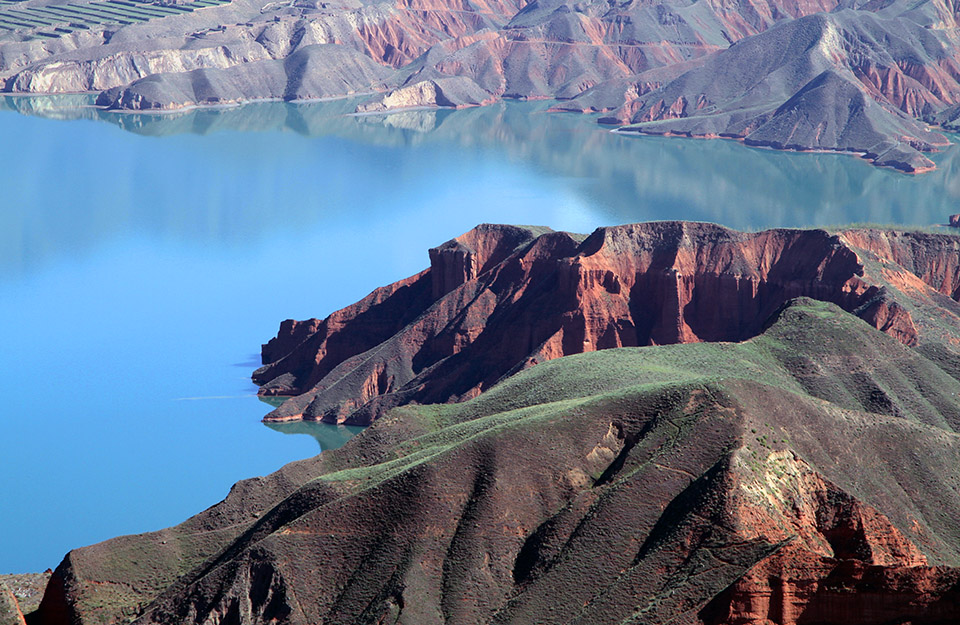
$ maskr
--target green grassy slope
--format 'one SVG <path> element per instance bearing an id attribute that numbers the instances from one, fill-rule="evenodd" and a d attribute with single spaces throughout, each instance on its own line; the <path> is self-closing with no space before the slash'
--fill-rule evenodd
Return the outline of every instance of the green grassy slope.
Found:
<path id="1" fill-rule="evenodd" d="M 802 298 L 783 307 L 764 334 L 740 344 L 695 344 L 607 350 L 552 360 L 510 377 L 473 400 L 459 404 L 398 407 L 341 449 L 240 486 L 221 504 L 168 531 L 114 540 L 72 552 L 57 571 L 71 615 L 84 623 L 138 618 L 141 623 L 527 623 L 663 623 L 684 613 L 694 622 L 705 605 L 765 558 L 799 544 L 829 559 L 833 547 L 795 511 L 811 505 L 826 519 L 837 501 L 879 512 L 887 535 L 906 537 L 932 565 L 960 566 L 960 484 L 954 468 L 960 463 L 960 382 L 931 360 L 832 305 Z M 48 593 L 44 608 L 54 624 L 58 593 Z"/>

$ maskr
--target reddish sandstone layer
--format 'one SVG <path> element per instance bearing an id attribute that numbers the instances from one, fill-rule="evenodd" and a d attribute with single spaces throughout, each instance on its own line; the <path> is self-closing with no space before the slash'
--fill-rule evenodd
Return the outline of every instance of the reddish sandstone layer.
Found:
<path id="1" fill-rule="evenodd" d="M 376 292 L 323 321 L 284 322 L 277 337 L 263 347 L 264 366 L 253 375 L 265 395 L 298 395 L 267 416 L 268 420 L 306 419 L 367 424 L 393 405 L 414 401 L 421 403 L 457 401 L 476 396 L 509 373 L 552 358 L 606 348 L 711 341 L 742 341 L 759 333 L 772 314 L 789 299 L 804 296 L 835 303 L 907 345 L 917 345 L 926 330 L 916 324 L 909 309 L 916 305 L 943 307 L 947 319 L 960 320 L 960 259 L 960 241 L 950 236 L 906 234 L 874 230 L 850 231 L 835 236 L 822 231 L 775 230 L 745 234 L 709 224 L 660 222 L 599 229 L 588 237 L 539 229 L 484 225 L 430 251 L 430 269 Z"/>
<path id="2" fill-rule="evenodd" d="M 929 566 L 925 555 L 881 513 L 826 480 L 803 461 L 790 452 L 774 452 L 766 460 L 760 479 L 735 473 L 738 483 L 726 493 L 732 524 L 743 538 L 782 545 L 775 552 L 758 562 L 739 580 L 713 599 L 699 614 L 703 624 L 744 625 L 774 623 L 781 625 L 838 622 L 859 625 L 894 622 L 946 623 L 960 612 L 960 597 L 954 588 L 960 581 L 960 569 Z"/>
<path id="3" fill-rule="evenodd" d="M 729 625 L 821 623 L 840 622 L 850 625 L 874 625 L 878 623 L 953 623 L 960 610 L 960 601 L 953 590 L 960 581 L 960 571 L 946 567 L 910 566 L 872 566 L 859 561 L 824 558 L 804 560 L 802 556 L 787 558 L 777 555 L 769 558 L 715 599 L 703 614 L 703 622 Z"/>

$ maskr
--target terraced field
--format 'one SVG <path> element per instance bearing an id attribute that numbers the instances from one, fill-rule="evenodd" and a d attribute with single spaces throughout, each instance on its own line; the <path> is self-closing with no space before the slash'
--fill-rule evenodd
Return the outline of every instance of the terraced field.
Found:
<path id="1" fill-rule="evenodd" d="M 26 0 L 0 0 L 0 38 L 12 35 L 24 38 L 55 38 L 81 30 L 86 30 L 91 28 L 129 25 L 225 4 L 231 0 L 197 0 L 191 3 L 176 5 L 161 5 L 149 0 L 109 0 L 98 2 L 38 5 L 32 2 L 27 6 Z"/>

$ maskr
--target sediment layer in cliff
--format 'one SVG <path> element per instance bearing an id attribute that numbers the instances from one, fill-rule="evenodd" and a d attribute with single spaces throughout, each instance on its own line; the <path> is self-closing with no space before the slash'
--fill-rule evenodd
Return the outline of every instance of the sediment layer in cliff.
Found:
<path id="1" fill-rule="evenodd" d="M 942 625 L 953 622 L 960 606 L 960 534 L 954 521 L 960 513 L 960 484 L 955 468 L 960 461 L 960 374 L 955 353 L 932 358 L 831 303 L 796 297 L 773 311 L 761 333 L 745 341 L 615 348 L 556 358 L 517 373 L 465 403 L 397 407 L 341 449 L 286 466 L 279 473 L 238 484 L 222 503 L 167 531 L 120 538 L 72 551 L 54 573 L 39 614 L 50 625 L 131 620 L 139 625 L 237 623 L 557 624 L 610 625 L 625 623 L 881 625 L 894 621 Z M 437 275 L 429 272 L 370 296 L 370 311 L 396 297 L 431 299 L 456 293 L 472 280 L 506 263 L 523 269 L 515 247 L 558 240 L 556 232 L 539 235 L 517 227 L 494 241 L 476 231 L 433 252 L 448 261 Z M 281 350 L 325 326 L 294 324 L 269 349 Z M 821 234 L 842 266 L 851 252 L 836 238 Z M 387 322 L 375 314 L 365 319 L 372 329 Z M 887 260 L 861 260 L 866 276 L 873 261 L 891 268 Z M 918 319 L 940 311 L 930 307 L 916 310 Z M 884 235 L 866 233 L 878 250 Z M 592 236 L 582 244 L 602 248 Z"/>
<path id="2" fill-rule="evenodd" d="M 960 241 L 957 237 L 859 229 L 831 235 L 825 231 L 775 230 L 745 234 L 710 224 L 664 222 L 602 228 L 588 236 L 511 226 L 484 225 L 430 251 L 430 269 L 381 290 L 324 320 L 284 321 L 277 337 L 263 347 L 263 366 L 252 376 L 264 395 L 294 396 L 266 417 L 271 421 L 301 419 L 368 424 L 393 407 L 411 402 L 439 404 L 472 398 L 518 370 L 562 356 L 617 347 L 745 340 L 758 334 L 778 308 L 792 298 L 804 296 L 834 303 L 906 345 L 945 344 L 960 337 Z"/>

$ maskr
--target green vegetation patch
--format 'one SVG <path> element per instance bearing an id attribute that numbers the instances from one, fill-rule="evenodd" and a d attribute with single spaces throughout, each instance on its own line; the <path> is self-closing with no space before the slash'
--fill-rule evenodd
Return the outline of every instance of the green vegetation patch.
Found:
<path id="1" fill-rule="evenodd" d="M 2 15 L 0 18 L 0 22 L 13 27 L 16 29 L 27 28 L 33 28 L 37 26 L 37 24 L 15 17 L 7 15 Z"/>
<path id="2" fill-rule="evenodd" d="M 69 23 L 69 25 L 76 28 L 81 27 L 85 24 L 94 25 L 100 25 L 104 23 L 102 19 L 88 17 L 76 12 L 72 11 L 67 7 L 54 6 L 49 7 L 39 8 L 33 9 L 38 12 L 41 12 L 59 20 L 60 23 Z"/>
<path id="3" fill-rule="evenodd" d="M 17 19 L 45 26 L 55 25 L 58 22 L 52 21 L 49 17 L 42 15 L 38 15 L 31 10 L 7 10 L 5 13 L 12 16 Z"/>
<path id="4" fill-rule="evenodd" d="M 665 394 L 672 390 L 685 396 L 689 390 L 737 380 L 758 383 L 797 395 L 829 402 L 840 408 L 893 416 L 951 431 L 960 428 L 960 410 L 955 399 L 960 392 L 960 382 L 917 351 L 907 347 L 832 304 L 804 298 L 786 305 L 768 331 L 743 343 L 702 343 L 603 350 L 549 361 L 512 376 L 471 401 L 457 404 L 401 407 L 386 415 L 384 424 L 403 421 L 415 435 L 395 446 L 392 457 L 372 466 L 355 467 L 325 475 L 327 481 L 379 483 L 468 441 L 509 429 L 550 430 L 554 436 L 577 414 L 617 413 L 613 406 L 628 405 L 638 397 Z M 770 431 L 753 435 L 757 446 L 771 451 L 784 442 Z"/>
<path id="5" fill-rule="evenodd" d="M 410 574 L 405 591 L 390 582 L 385 593 L 404 592 L 407 604 L 432 602 L 450 611 L 479 584 L 473 575 L 489 562 L 513 562 L 513 580 L 523 592 L 537 584 L 566 591 L 526 596 L 530 614 L 546 614 L 557 602 L 595 616 L 638 600 L 648 615 L 677 614 L 676 604 L 705 578 L 719 592 L 778 545 L 745 542 L 722 524 L 734 481 L 744 479 L 779 508 L 789 503 L 781 494 L 794 487 L 794 457 L 852 494 L 881 505 L 899 528 L 951 539 L 930 549 L 952 558 L 956 518 L 935 519 L 932 510 L 960 510 L 960 497 L 944 504 L 944 497 L 956 493 L 957 478 L 935 468 L 957 466 L 960 383 L 935 363 L 832 304 L 800 298 L 781 308 L 764 333 L 743 343 L 708 343 L 605 350 L 547 361 L 510 377 L 470 401 L 443 405 L 408 405 L 392 410 L 342 449 L 285 467 L 272 476 L 238 483 L 224 502 L 171 530 L 119 539 L 73 552 L 73 568 L 84 587 L 84 622 L 131 616 L 162 592 L 153 609 L 176 609 L 188 585 L 197 582 L 227 591 L 250 570 L 304 583 L 297 588 L 317 606 L 328 583 L 345 588 L 335 605 L 347 615 L 384 602 L 363 595 L 381 572 L 410 571 L 409 562 L 428 562 L 417 549 L 436 554 L 431 566 L 441 567 L 444 587 L 438 596 L 417 595 Z M 568 598 L 591 579 L 606 579 L 624 591 Z M 331 582 L 320 573 L 329 561 L 348 568 L 354 578 Z M 736 565 L 710 568 L 714 551 Z M 677 567 L 670 554 L 682 554 L 688 565 Z M 343 598 L 357 592 L 356 609 Z M 706 549 L 685 554 L 693 542 Z M 308 614 L 304 622 L 324 622 Z"/>

